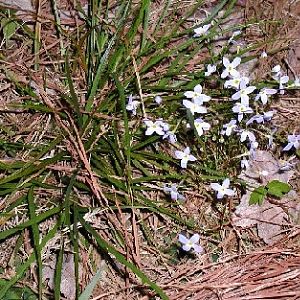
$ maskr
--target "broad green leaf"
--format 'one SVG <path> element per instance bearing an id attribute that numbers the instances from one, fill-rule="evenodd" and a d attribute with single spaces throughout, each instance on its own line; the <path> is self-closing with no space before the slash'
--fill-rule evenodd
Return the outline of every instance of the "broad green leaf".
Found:
<path id="1" fill-rule="evenodd" d="M 251 205 L 256 205 L 254 204 L 262 205 L 265 195 L 266 197 L 267 192 L 266 188 L 262 186 L 261 186 L 253 190 L 250 196 L 249 203 Z"/>
<path id="2" fill-rule="evenodd" d="M 274 181 L 269 182 L 266 187 L 267 189 L 267 193 L 273 196 L 279 197 L 280 198 L 283 196 L 291 190 L 291 188 L 289 185 L 289 184 L 276 180 L 272 180 Z"/>

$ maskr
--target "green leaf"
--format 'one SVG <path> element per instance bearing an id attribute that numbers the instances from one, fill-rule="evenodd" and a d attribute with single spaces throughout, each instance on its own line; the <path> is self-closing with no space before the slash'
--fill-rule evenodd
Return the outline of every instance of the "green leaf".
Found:
<path id="1" fill-rule="evenodd" d="M 31 300 L 35 300 L 39 299 L 37 297 L 31 289 L 25 286 L 21 288 L 17 287 L 11 287 L 7 292 L 5 296 L 6 298 L 4 299 L 8 299 L 12 300 L 17 299 Z M 0 279 L 0 289 L 5 286 L 6 286 L 8 281 L 3 279 Z"/>
<path id="2" fill-rule="evenodd" d="M 92 295 L 92 293 L 94 289 L 97 284 L 102 278 L 104 274 L 106 267 L 105 263 L 102 263 L 99 269 L 95 275 L 93 277 L 91 281 L 86 287 L 82 294 L 79 296 L 78 300 L 89 300 Z"/>
<path id="3" fill-rule="evenodd" d="M 6 42 L 11 38 L 20 26 L 15 22 L 9 18 L 7 20 L 6 18 L 1 21 L 1 25 L 3 28 L 3 35 Z"/>
<path id="4" fill-rule="evenodd" d="M 166 300 L 170 299 L 169 298 L 159 286 L 148 278 L 143 272 L 132 263 L 126 259 L 123 255 L 116 250 L 113 245 L 107 242 L 103 239 L 100 236 L 92 227 L 91 225 L 86 222 L 85 221 L 82 216 L 79 215 L 79 220 L 85 230 L 92 235 L 95 239 L 100 249 L 113 255 L 114 255 L 116 259 L 126 267 L 130 269 L 136 276 L 140 278 L 142 282 L 147 284 L 159 295 L 161 299 Z"/>
<path id="5" fill-rule="evenodd" d="M 281 198 L 282 197 L 291 190 L 291 188 L 288 184 L 277 180 L 272 180 L 274 181 L 269 182 L 266 187 L 267 189 L 267 193 L 273 196 Z"/>
<path id="6" fill-rule="evenodd" d="M 267 193 L 267 189 L 263 186 L 261 186 L 257 188 L 251 193 L 249 203 L 251 205 L 256 205 L 254 204 L 262 205 L 264 198 L 265 197 Z"/>
<path id="7" fill-rule="evenodd" d="M 33 187 L 29 190 L 27 199 L 28 199 L 29 216 L 33 223 L 31 226 L 33 241 L 34 250 L 36 255 L 37 264 L 38 278 L 38 298 L 41 300 L 42 298 L 42 262 L 41 253 L 42 249 L 40 246 L 40 237 L 38 224 L 37 219 L 36 210 L 36 206 L 34 200 L 34 189 Z"/>

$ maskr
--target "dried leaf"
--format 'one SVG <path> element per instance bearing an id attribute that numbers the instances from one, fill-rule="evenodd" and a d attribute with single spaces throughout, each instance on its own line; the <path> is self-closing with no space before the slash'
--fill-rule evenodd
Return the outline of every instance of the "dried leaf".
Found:
<path id="1" fill-rule="evenodd" d="M 240 203 L 237 207 L 233 217 L 233 221 L 234 225 L 245 228 L 250 227 L 257 226 L 259 237 L 263 239 L 265 243 L 272 244 L 282 237 L 282 226 L 287 224 L 287 221 L 290 217 L 287 212 L 293 213 L 293 219 L 299 219 L 299 211 L 300 205 L 297 206 L 294 200 L 293 191 L 283 197 L 277 205 L 276 202 L 269 202 L 268 198 L 264 199 L 266 194 L 278 197 L 281 197 L 291 189 L 287 183 L 294 172 L 290 170 L 282 172 L 280 169 L 280 164 L 268 151 L 257 151 L 255 157 L 251 159 L 249 168 L 239 176 L 251 187 L 246 194 L 242 196 Z M 263 170 L 266 176 L 261 176 Z"/>

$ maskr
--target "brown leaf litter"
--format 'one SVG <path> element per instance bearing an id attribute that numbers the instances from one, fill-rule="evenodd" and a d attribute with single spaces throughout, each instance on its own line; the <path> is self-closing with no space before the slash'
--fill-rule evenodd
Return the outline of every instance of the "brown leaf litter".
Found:
<path id="1" fill-rule="evenodd" d="M 183 300 L 187 299 L 198 300 L 231 300 L 270 299 L 274 300 L 278 299 L 291 300 L 300 299 L 300 287 L 299 283 L 300 269 L 300 259 L 299 236 L 300 230 L 298 229 L 292 234 L 286 237 L 276 244 L 272 246 L 265 247 L 244 255 L 229 256 L 219 263 L 213 265 L 209 264 L 203 265 L 195 263 L 188 266 L 179 266 L 177 271 L 181 275 L 177 277 L 175 273 L 164 285 L 170 300 Z M 182 267 L 187 271 L 183 275 Z"/>
<path id="2" fill-rule="evenodd" d="M 273 199 L 267 196 L 262 205 L 249 205 L 250 196 L 254 188 L 263 185 L 273 180 L 278 180 L 282 182 L 288 183 L 294 172 L 293 170 L 286 170 L 282 169 L 282 162 L 276 160 L 270 152 L 264 151 L 257 151 L 254 158 L 250 159 L 250 167 L 239 176 L 246 182 L 249 188 L 245 195 L 242 196 L 240 204 L 236 208 L 233 219 L 233 225 L 244 228 L 248 227 L 257 226 L 258 236 L 264 240 L 264 242 L 270 245 L 281 238 L 284 233 L 283 228 L 284 225 L 289 226 L 291 221 L 297 222 L 300 211 L 300 204 L 297 200 L 297 193 L 292 191 L 280 200 Z"/>

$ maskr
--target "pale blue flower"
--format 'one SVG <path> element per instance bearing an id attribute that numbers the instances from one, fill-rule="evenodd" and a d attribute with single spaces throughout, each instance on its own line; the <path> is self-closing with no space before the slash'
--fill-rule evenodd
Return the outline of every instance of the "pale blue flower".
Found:
<path id="1" fill-rule="evenodd" d="M 244 157 L 241 161 L 241 168 L 244 169 L 248 169 L 249 167 L 249 160 L 248 160 L 245 158 Z"/>
<path id="2" fill-rule="evenodd" d="M 255 142 L 256 140 L 255 135 L 251 132 L 247 130 L 242 130 L 241 132 L 240 141 L 243 142 L 247 139 L 249 139 L 250 142 Z"/>
<path id="3" fill-rule="evenodd" d="M 257 115 L 252 116 L 246 123 L 247 126 L 255 122 L 260 123 L 264 122 L 264 120 L 263 115 L 259 114 L 255 114 Z"/>
<path id="4" fill-rule="evenodd" d="M 231 98 L 234 100 L 236 100 L 241 99 L 241 103 L 245 105 L 249 106 L 249 97 L 248 95 L 252 93 L 256 88 L 255 86 L 247 86 L 247 85 L 246 81 L 242 80 L 241 81 L 239 86 L 239 90 L 235 93 L 233 94 Z"/>
<path id="5" fill-rule="evenodd" d="M 181 167 L 183 168 L 187 168 L 187 162 L 190 161 L 195 161 L 197 160 L 196 157 L 190 154 L 190 148 L 188 147 L 186 147 L 184 151 L 175 150 L 175 156 L 176 158 L 181 160 Z"/>
<path id="6" fill-rule="evenodd" d="M 183 105 L 190 110 L 191 114 L 194 115 L 196 113 L 207 113 L 207 109 L 201 104 L 204 102 L 196 100 L 194 102 L 187 100 L 183 100 Z"/>
<path id="7" fill-rule="evenodd" d="M 216 66 L 211 64 L 208 64 L 207 66 L 207 70 L 204 74 L 206 77 L 209 76 L 215 72 L 216 72 Z"/>
<path id="8" fill-rule="evenodd" d="M 154 122 L 149 120 L 145 120 L 144 122 L 147 127 L 145 134 L 146 135 L 153 135 L 151 134 L 155 133 L 159 135 L 163 135 L 165 134 L 163 129 L 163 125 L 164 125 L 162 121 L 156 121 Z"/>
<path id="9" fill-rule="evenodd" d="M 162 102 L 163 101 L 161 96 L 157 95 L 158 96 L 155 96 L 154 100 L 159 106 Z"/>
<path id="10" fill-rule="evenodd" d="M 265 121 L 269 121 L 271 120 L 273 116 L 276 111 L 274 110 L 266 112 L 264 112 L 263 115 L 259 114 L 257 114 L 249 119 L 246 123 L 247 126 L 253 123 L 254 122 L 260 123 L 264 123 Z"/>
<path id="11" fill-rule="evenodd" d="M 237 36 L 241 34 L 241 31 L 239 30 L 236 31 L 235 30 L 230 38 L 229 37 L 228 43 L 232 43 L 235 44 L 236 42 L 234 40 Z"/>
<path id="12" fill-rule="evenodd" d="M 194 125 L 197 132 L 199 136 L 202 136 L 204 134 L 204 130 L 209 130 L 211 126 L 210 124 L 204 121 L 200 118 L 198 118 L 194 121 Z"/>
<path id="13" fill-rule="evenodd" d="M 205 250 L 199 245 L 198 244 L 200 239 L 200 235 L 198 234 L 194 234 L 191 238 L 187 238 L 185 235 L 181 234 L 179 234 L 179 241 L 182 245 L 181 247 L 184 251 L 188 252 L 193 249 L 196 253 L 201 253 Z"/>
<path id="14" fill-rule="evenodd" d="M 277 65 L 273 67 L 272 70 L 271 69 L 273 79 L 278 80 L 280 80 L 278 79 L 282 76 L 281 67 L 280 65 Z"/>
<path id="15" fill-rule="evenodd" d="M 285 76 L 281 76 L 278 81 L 279 85 L 280 94 L 284 94 L 284 86 L 289 80 L 289 78 L 286 74 Z"/>
<path id="16" fill-rule="evenodd" d="M 268 53 L 267 55 L 266 51 L 263 51 L 260 56 L 261 58 L 265 58 L 268 57 Z"/>
<path id="17" fill-rule="evenodd" d="M 294 134 L 292 135 L 288 135 L 288 143 L 283 149 L 283 151 L 288 151 L 292 149 L 294 147 L 295 149 L 299 149 L 300 147 L 300 135 L 296 135 Z"/>
<path id="18" fill-rule="evenodd" d="M 237 102 L 239 103 L 236 103 L 234 107 L 232 109 L 233 112 L 238 114 L 238 121 L 241 122 L 244 116 L 244 114 L 246 114 L 253 113 L 253 109 L 247 105 Z"/>
<path id="19" fill-rule="evenodd" d="M 138 107 L 140 104 L 140 102 L 135 100 L 133 100 L 133 97 L 131 93 L 128 98 L 128 102 L 126 106 L 126 110 L 131 111 L 133 115 L 136 115 L 136 111 Z"/>
<path id="20" fill-rule="evenodd" d="M 236 123 L 238 122 L 236 120 L 232 120 L 228 123 L 223 125 L 224 130 L 221 131 L 222 136 L 224 134 L 228 136 L 230 136 L 232 133 L 237 127 Z"/>
<path id="21" fill-rule="evenodd" d="M 211 98 L 211 97 L 206 95 L 202 93 L 202 86 L 199 84 L 195 86 L 193 91 L 188 91 L 184 93 L 185 96 L 193 101 L 199 105 L 201 105 L 205 102 L 208 102 Z"/>
<path id="22" fill-rule="evenodd" d="M 176 144 L 177 142 L 177 138 L 174 132 L 172 131 L 165 131 L 165 134 L 163 135 L 163 139 L 168 139 L 168 141 L 172 144 Z"/>
<path id="23" fill-rule="evenodd" d="M 227 178 L 226 178 L 221 185 L 218 183 L 212 183 L 211 182 L 210 187 L 217 192 L 217 199 L 222 199 L 225 195 L 232 196 L 235 194 L 234 190 L 229 188 L 230 184 L 230 180 Z"/>
<path id="24" fill-rule="evenodd" d="M 237 77 L 239 76 L 239 72 L 235 69 L 241 62 L 241 58 L 239 57 L 234 58 L 234 59 L 231 63 L 228 58 L 224 57 L 223 58 L 223 64 L 225 68 L 223 71 L 221 75 L 221 78 L 225 78 L 229 76 L 230 75 L 233 77 Z"/>
<path id="25" fill-rule="evenodd" d="M 237 77 L 233 77 L 232 79 L 226 80 L 224 84 L 224 88 L 230 88 L 239 89 L 239 88 L 241 81 L 243 81 L 247 84 L 248 84 L 250 80 L 249 79 L 249 78 L 245 76 L 241 76 L 239 73 Z"/>
<path id="26" fill-rule="evenodd" d="M 208 31 L 211 26 L 211 24 L 208 24 L 204 25 L 200 27 L 194 29 L 195 34 L 194 35 L 193 37 L 199 37 L 207 34 Z"/>
<path id="27" fill-rule="evenodd" d="M 178 200 L 182 201 L 185 200 L 184 196 L 178 192 L 177 185 L 175 184 L 171 184 L 171 186 L 165 185 L 163 189 L 165 193 L 170 194 L 172 200 L 176 201 Z"/>
<path id="28" fill-rule="evenodd" d="M 277 93 L 277 90 L 276 89 L 264 88 L 260 90 L 259 94 L 256 95 L 255 100 L 258 101 L 256 100 L 261 100 L 262 104 L 264 105 L 266 104 L 268 100 L 268 96 L 271 95 L 273 95 Z"/>

